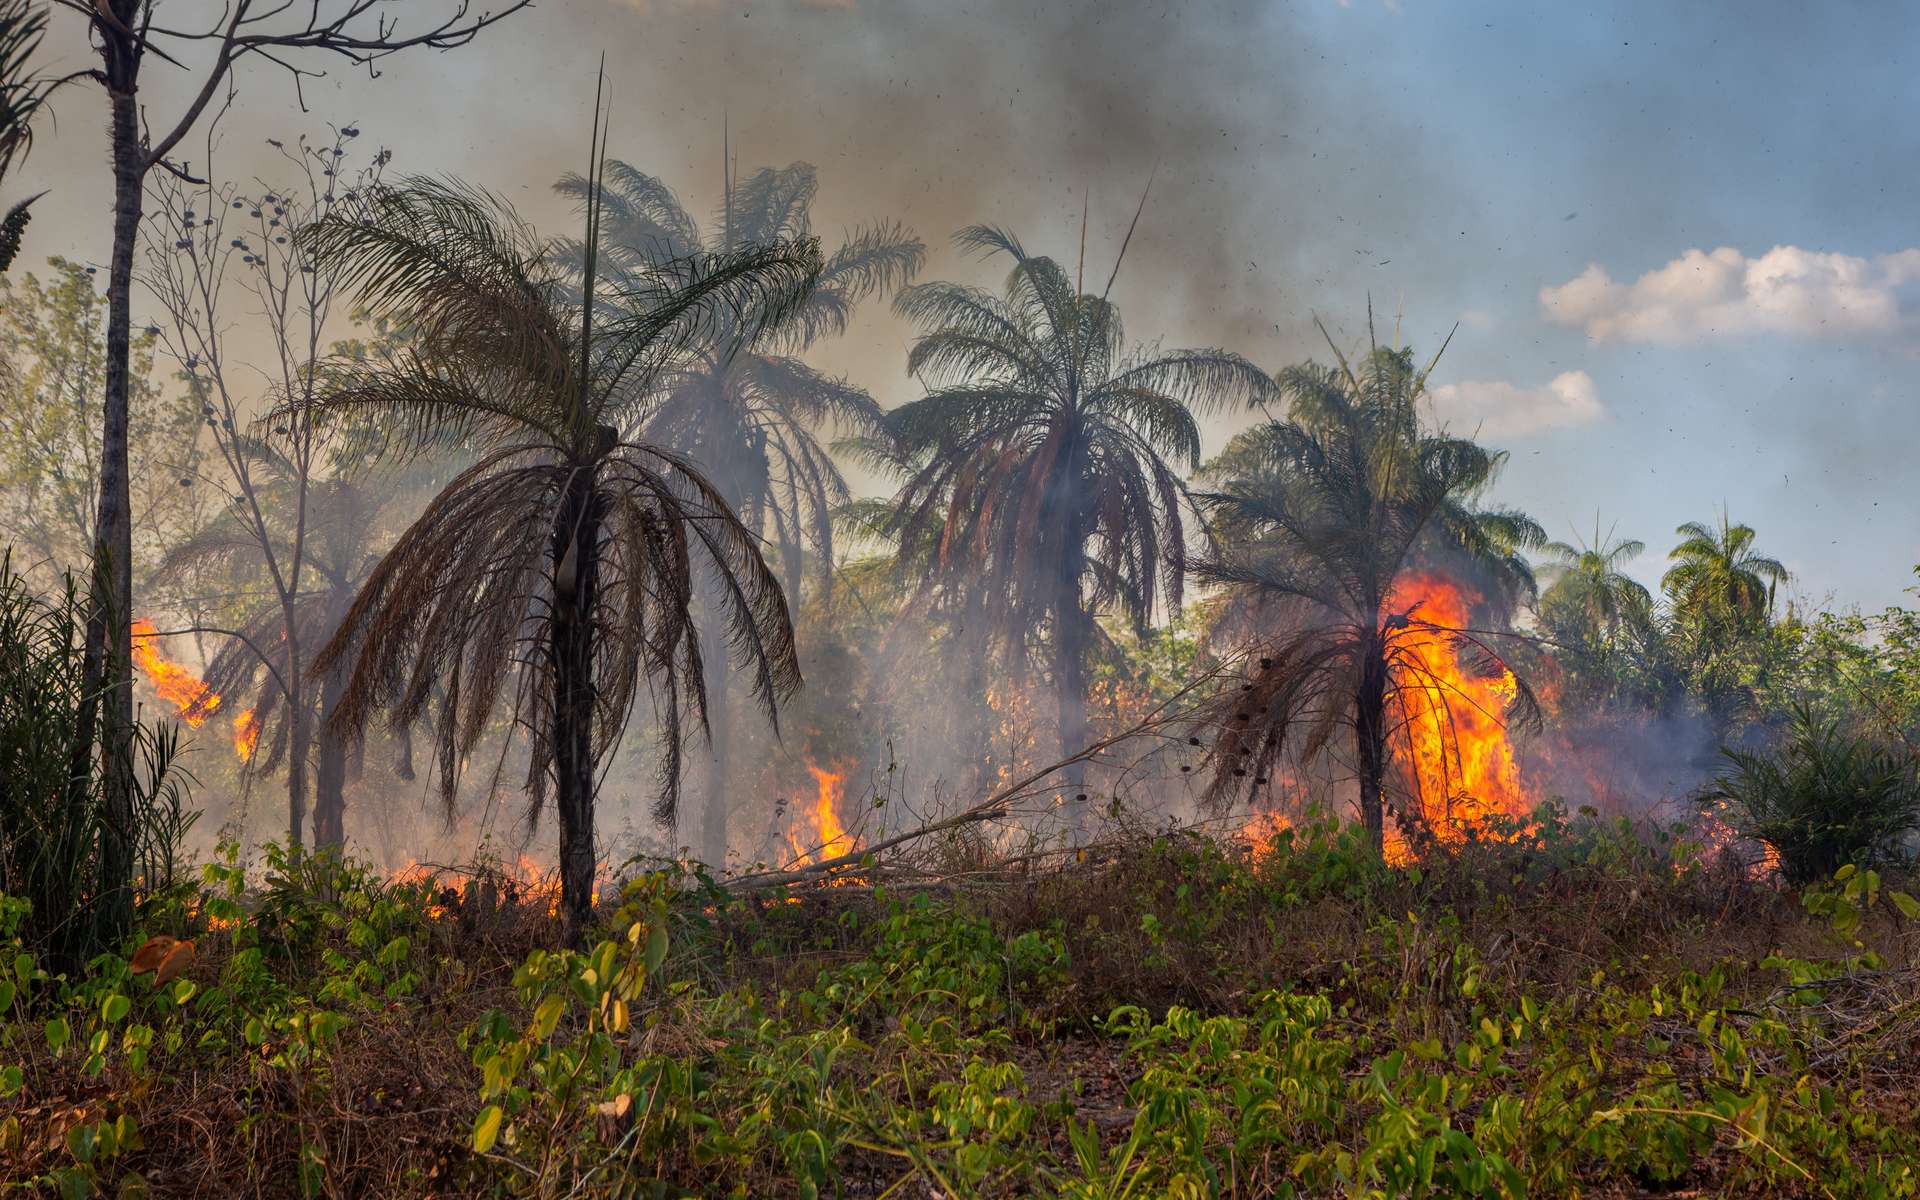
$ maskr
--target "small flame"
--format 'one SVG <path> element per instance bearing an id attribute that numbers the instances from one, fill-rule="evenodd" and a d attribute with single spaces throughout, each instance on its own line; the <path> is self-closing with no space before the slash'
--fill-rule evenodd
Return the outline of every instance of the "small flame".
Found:
<path id="1" fill-rule="evenodd" d="M 1252 813 L 1238 835 L 1246 843 L 1253 858 L 1260 859 L 1270 856 L 1277 847 L 1281 833 L 1291 828 L 1291 823 L 1284 815 L 1272 810 L 1260 810 Z"/>
<path id="2" fill-rule="evenodd" d="M 811 829 L 790 831 L 787 836 L 800 866 L 848 854 L 857 848 L 857 840 L 846 831 L 841 816 L 841 808 L 845 775 L 824 769 L 809 761 L 806 765 L 816 784 L 816 797 L 812 812 Z"/>
<path id="3" fill-rule="evenodd" d="M 260 733 L 259 723 L 254 709 L 250 708 L 239 713 L 235 720 L 233 735 L 233 744 L 235 752 L 242 762 L 250 762 L 256 749 Z"/>
<path id="4" fill-rule="evenodd" d="M 514 862 L 492 864 L 492 868 L 508 887 L 515 889 L 529 901 L 545 900 L 547 916 L 559 917 L 562 895 L 562 885 L 557 869 L 549 868 L 523 851 Z M 389 882 L 396 885 L 422 886 L 436 884 L 445 877 L 479 877 L 476 869 L 443 868 L 410 858 L 406 864 L 389 874 Z M 602 864 L 596 874 L 590 902 L 597 905 L 603 888 L 609 881 L 607 866 Z M 451 914 L 452 907 L 435 898 L 425 906 L 429 917 L 443 918 Z"/>

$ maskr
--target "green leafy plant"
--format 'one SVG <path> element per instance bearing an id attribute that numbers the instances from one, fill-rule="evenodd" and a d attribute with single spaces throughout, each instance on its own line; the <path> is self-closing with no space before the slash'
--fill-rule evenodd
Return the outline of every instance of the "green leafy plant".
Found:
<path id="1" fill-rule="evenodd" d="M 1783 875 L 1791 885 L 1802 886 L 1832 876 L 1840 867 L 1882 864 L 1899 856 L 1903 837 L 1920 826 L 1920 768 L 1911 754 L 1842 733 L 1837 722 L 1819 719 L 1804 705 L 1797 707 L 1785 746 L 1772 753 L 1722 748 L 1729 766 L 1703 794 L 1703 802 L 1718 805 L 1739 834 L 1761 841 L 1778 852 Z"/>
<path id="2" fill-rule="evenodd" d="M 70 579 L 56 600 L 41 599 L 14 570 L 10 555 L 0 562 L 0 893 L 24 898 L 31 906 L 21 926 L 25 941 L 50 955 L 64 969 L 107 947 L 112 935 L 107 902 L 117 883 L 102 864 L 108 819 L 99 762 L 85 736 L 81 713 L 86 698 L 79 641 L 83 610 Z M 157 722 L 137 727 L 133 745 L 139 761 L 128 832 L 143 889 L 159 891 L 172 883 L 177 846 L 193 820 L 184 807 L 187 777 L 178 765 L 179 737 L 173 728 Z"/>

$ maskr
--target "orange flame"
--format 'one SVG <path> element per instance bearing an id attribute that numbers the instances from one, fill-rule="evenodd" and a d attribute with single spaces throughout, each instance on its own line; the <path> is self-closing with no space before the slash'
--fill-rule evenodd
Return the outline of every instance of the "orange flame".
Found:
<path id="1" fill-rule="evenodd" d="M 158 630 L 151 620 L 141 618 L 132 623 L 131 649 L 134 661 L 151 682 L 157 695 L 175 709 L 177 715 L 191 727 L 198 728 L 221 707 L 223 698 L 184 666 L 167 658 L 160 647 Z M 234 751 L 243 762 L 250 761 L 256 748 L 260 730 L 256 712 L 249 707 L 235 717 L 233 740 Z"/>
<path id="2" fill-rule="evenodd" d="M 239 713 L 235 719 L 233 741 L 235 752 L 242 762 L 250 762 L 256 748 L 260 733 L 260 726 L 254 709 L 250 708 Z"/>
<path id="3" fill-rule="evenodd" d="M 1446 631 L 1468 629 L 1474 594 L 1437 575 L 1417 571 L 1401 577 L 1388 605 L 1395 613 L 1410 605 L 1410 618 L 1439 627 L 1431 630 L 1415 627 L 1398 635 L 1398 644 L 1410 661 L 1397 672 L 1400 736 L 1425 821 L 1440 842 L 1457 843 L 1482 830 L 1490 816 L 1525 818 L 1534 808 L 1523 786 L 1504 717 L 1517 685 L 1509 671 L 1488 677 L 1462 661 L 1462 652 Z M 1385 851 L 1389 862 L 1405 862 L 1412 856 L 1402 834 L 1389 823 Z"/>
<path id="4" fill-rule="evenodd" d="M 562 896 L 562 884 L 557 869 L 549 868 L 523 851 L 514 861 L 487 864 L 507 886 L 532 901 L 544 900 L 548 917 L 559 917 Z M 388 874 L 389 883 L 397 885 L 433 885 L 446 878 L 478 877 L 478 868 L 447 868 L 423 863 L 410 857 L 406 864 Z M 597 906 L 603 888 L 609 881 L 608 869 L 603 863 L 597 871 L 590 901 Z M 452 910 L 447 904 L 434 899 L 425 906 L 428 916 L 438 918 L 448 916 Z"/>
<path id="5" fill-rule="evenodd" d="M 136 663 L 151 681 L 159 697 L 173 706 L 179 716 L 196 729 L 219 707 L 222 698 L 210 691 L 202 681 L 183 666 L 168 659 L 159 648 L 157 628 L 149 619 L 136 619 L 132 626 L 132 653 Z"/>
<path id="6" fill-rule="evenodd" d="M 1252 856 L 1256 859 L 1265 858 L 1274 852 L 1281 833 L 1291 828 L 1291 823 L 1283 814 L 1270 810 L 1259 810 L 1252 813 L 1239 833 L 1239 837 L 1248 844 Z"/>
<path id="7" fill-rule="evenodd" d="M 857 846 L 857 840 L 846 831 L 840 815 L 845 774 L 826 770 L 809 761 L 806 765 L 816 784 L 816 793 L 810 830 L 789 830 L 787 837 L 800 865 L 821 861 L 852 852 Z"/>

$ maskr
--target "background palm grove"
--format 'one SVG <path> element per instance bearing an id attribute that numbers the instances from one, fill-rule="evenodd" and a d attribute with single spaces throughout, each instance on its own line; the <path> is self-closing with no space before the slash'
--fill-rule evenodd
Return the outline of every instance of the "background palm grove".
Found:
<path id="1" fill-rule="evenodd" d="M 1577 16 L 1487 6 L 906 3 L 472 5 L 468 0 L 0 0 L 0 1139 L 0 1186 L 61 1195 L 1920 1195 L 1919 611 L 1912 489 L 1900 487 L 1920 253 L 1878 199 L 1914 182 L 1912 87 L 1889 38 L 1792 10 L 1774 24 L 1630 6 Z M 1777 150 L 1826 184 L 1750 188 Z"/>

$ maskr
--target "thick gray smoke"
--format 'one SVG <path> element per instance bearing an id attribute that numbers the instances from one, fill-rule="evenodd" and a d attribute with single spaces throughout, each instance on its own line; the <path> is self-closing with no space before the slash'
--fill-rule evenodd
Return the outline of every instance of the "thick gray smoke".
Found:
<path id="1" fill-rule="evenodd" d="M 1446 175 L 1397 103 L 1341 91 L 1346 68 L 1288 7 L 1261 2 L 918 0 L 898 4 L 706 3 L 693 0 L 573 0 L 540 7 L 478 43 L 447 55 L 395 60 L 379 79 L 337 74 L 305 87 L 309 116 L 298 113 L 285 75 L 259 66 L 241 74 L 241 102 L 222 124 L 216 171 L 243 180 L 272 164 L 262 139 L 350 121 L 395 150 L 394 172 L 452 172 L 501 192 L 547 228 L 564 231 L 574 218 L 548 188 L 562 172 L 582 168 L 598 53 L 605 49 L 615 99 L 611 153 L 670 181 L 698 211 L 718 195 L 724 135 L 743 171 L 805 159 L 821 169 L 820 227 L 829 230 L 880 217 L 904 220 L 935 248 L 929 275 L 982 278 L 947 249 L 948 234 L 978 220 L 1011 226 L 1032 246 L 1073 264 L 1084 204 L 1087 210 L 1086 279 L 1104 284 L 1141 191 L 1153 177 L 1152 195 L 1115 291 L 1137 336 L 1229 346 L 1276 363 L 1313 348 L 1307 306 L 1327 307 L 1351 328 L 1366 291 L 1422 293 L 1418 275 L 1446 265 L 1414 251 L 1448 215 Z M 91 95 L 76 92 L 35 168 L 72 195 L 34 227 L 37 245 L 100 255 L 106 197 Z M 886 394 L 900 391 L 903 331 L 874 305 L 847 341 L 821 357 Z M 145 101 L 157 115 L 174 109 L 183 82 L 158 71 Z M 1356 171 L 1356 158 L 1392 169 Z M 181 153 L 203 162 L 204 145 Z"/>

